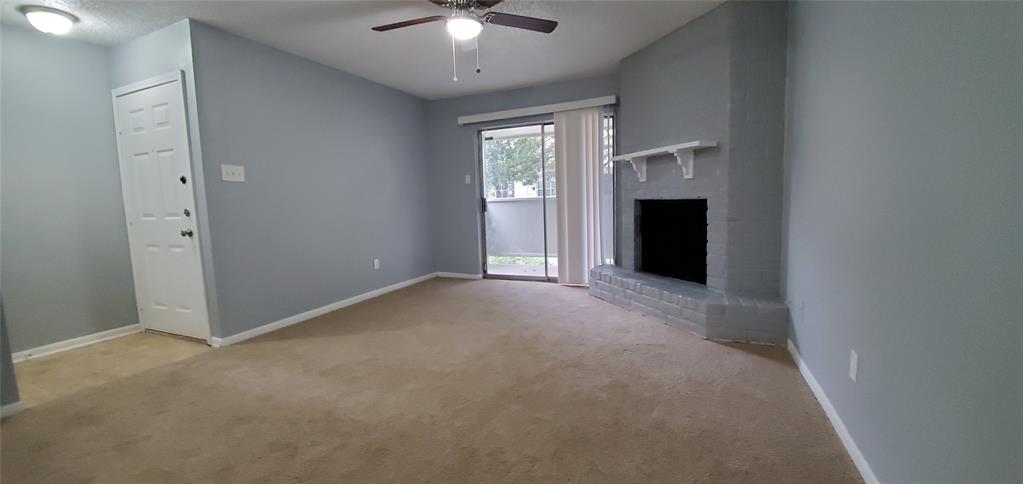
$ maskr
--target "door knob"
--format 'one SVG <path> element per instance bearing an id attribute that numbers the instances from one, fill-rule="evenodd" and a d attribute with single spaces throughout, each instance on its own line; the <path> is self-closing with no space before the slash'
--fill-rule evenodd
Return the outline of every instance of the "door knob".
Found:
<path id="1" fill-rule="evenodd" d="M 194 233 L 192 229 L 185 229 L 180 232 L 182 237 L 193 237 Z"/>
<path id="2" fill-rule="evenodd" d="M 187 179 L 186 176 L 182 175 L 183 176 L 180 176 L 179 180 L 182 184 L 186 184 L 187 183 Z"/>

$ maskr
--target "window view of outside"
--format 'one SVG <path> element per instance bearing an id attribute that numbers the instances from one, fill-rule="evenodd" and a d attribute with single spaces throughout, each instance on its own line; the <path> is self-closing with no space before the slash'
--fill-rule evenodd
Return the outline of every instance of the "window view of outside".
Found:
<path id="1" fill-rule="evenodd" d="M 604 264 L 614 264 L 614 174 L 615 166 L 612 159 L 615 154 L 614 141 L 615 137 L 614 128 L 614 118 L 612 114 L 606 112 L 602 117 L 602 141 L 600 185 L 600 233 L 601 259 Z"/>
<path id="2" fill-rule="evenodd" d="M 483 192 L 488 206 L 484 215 L 488 274 L 511 276 L 523 276 L 555 279 L 557 275 L 557 227 L 554 124 L 545 124 L 490 130 L 482 132 Z M 613 214 L 614 164 L 611 159 L 614 155 L 614 118 L 608 113 L 602 117 L 601 160 L 599 187 L 600 239 L 601 258 L 603 263 L 613 263 Z"/>
<path id="3" fill-rule="evenodd" d="M 488 203 L 485 218 L 488 274 L 511 276 L 544 277 L 556 275 L 556 223 L 555 162 L 553 125 L 547 124 L 484 131 L 482 149 L 484 181 L 484 194 Z"/>
<path id="4" fill-rule="evenodd" d="M 544 128 L 545 135 L 541 143 L 540 126 L 534 126 L 493 131 L 491 136 L 485 137 L 483 154 L 484 158 L 486 194 L 487 198 L 520 198 L 544 196 L 554 196 L 554 149 L 553 126 L 549 125 Z M 548 177 L 545 184 L 541 181 L 542 170 L 539 163 L 542 143 L 545 160 L 545 167 Z M 500 133 L 504 131 L 512 131 L 509 133 Z"/>

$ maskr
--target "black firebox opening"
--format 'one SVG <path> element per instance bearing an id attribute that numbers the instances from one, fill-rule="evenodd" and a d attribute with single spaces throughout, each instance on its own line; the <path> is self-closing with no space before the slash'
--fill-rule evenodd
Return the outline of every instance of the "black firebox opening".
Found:
<path id="1" fill-rule="evenodd" d="M 635 228 L 636 266 L 641 271 L 671 277 L 705 285 L 707 280 L 707 199 L 683 199 L 681 200 L 636 200 L 635 215 Z"/>

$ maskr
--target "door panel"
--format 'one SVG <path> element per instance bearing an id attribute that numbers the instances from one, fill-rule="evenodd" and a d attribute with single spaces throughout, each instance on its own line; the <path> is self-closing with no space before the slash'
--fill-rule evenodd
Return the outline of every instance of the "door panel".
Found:
<path id="1" fill-rule="evenodd" d="M 551 280 L 557 273 L 547 271 L 550 261 L 549 252 L 555 248 L 553 222 L 556 215 L 552 190 L 553 180 L 548 178 L 553 172 L 553 136 L 545 136 L 544 132 L 552 130 L 552 125 L 538 124 L 518 127 L 481 131 L 482 184 L 485 210 L 483 217 L 485 248 L 485 275 L 490 276 Z M 549 168 L 543 161 L 550 159 Z"/>
<path id="2" fill-rule="evenodd" d="M 141 324 L 144 328 L 202 339 L 210 337 L 195 215 L 194 196 L 182 83 L 179 78 L 114 97 L 119 154 L 134 277 Z"/>

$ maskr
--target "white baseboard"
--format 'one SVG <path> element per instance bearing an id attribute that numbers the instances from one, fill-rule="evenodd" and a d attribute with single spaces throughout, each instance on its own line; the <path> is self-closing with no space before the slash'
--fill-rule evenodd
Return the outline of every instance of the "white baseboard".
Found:
<path id="1" fill-rule="evenodd" d="M 4 418 L 9 417 L 15 414 L 20 412 L 24 407 L 21 401 L 17 401 L 6 405 L 0 406 L 0 418 Z"/>
<path id="2" fill-rule="evenodd" d="M 482 279 L 482 274 L 475 274 L 444 272 L 437 272 L 424 275 L 365 293 L 293 316 L 224 338 L 210 337 L 210 346 L 219 347 L 236 343 L 334 311 L 432 278 Z M 11 358 L 15 363 L 29 359 L 48 355 L 140 332 L 143 328 L 138 324 L 126 326 L 13 353 Z"/>
<path id="3" fill-rule="evenodd" d="M 210 338 L 210 345 L 214 347 L 221 347 L 241 342 L 269 332 L 296 324 L 351 305 L 370 299 L 437 277 L 437 273 L 431 273 L 374 290 L 317 308 L 280 320 L 263 325 L 246 331 L 222 338 L 214 337 Z"/>
<path id="4" fill-rule="evenodd" d="M 12 353 L 12 359 L 15 363 L 33 358 L 45 356 L 85 346 L 112 339 L 121 337 L 140 332 L 142 329 L 138 323 L 130 325 L 96 333 L 66 340 L 34 348 Z"/>
<path id="5" fill-rule="evenodd" d="M 482 279 L 483 275 L 481 274 L 458 273 L 448 272 L 437 272 L 435 276 L 442 278 L 468 279 Z"/>
<path id="6" fill-rule="evenodd" d="M 875 484 L 879 482 L 866 459 L 851 436 L 841 418 L 808 367 L 801 358 L 792 340 L 787 340 L 787 347 L 801 374 L 820 404 L 863 479 L 868 484 Z"/>

